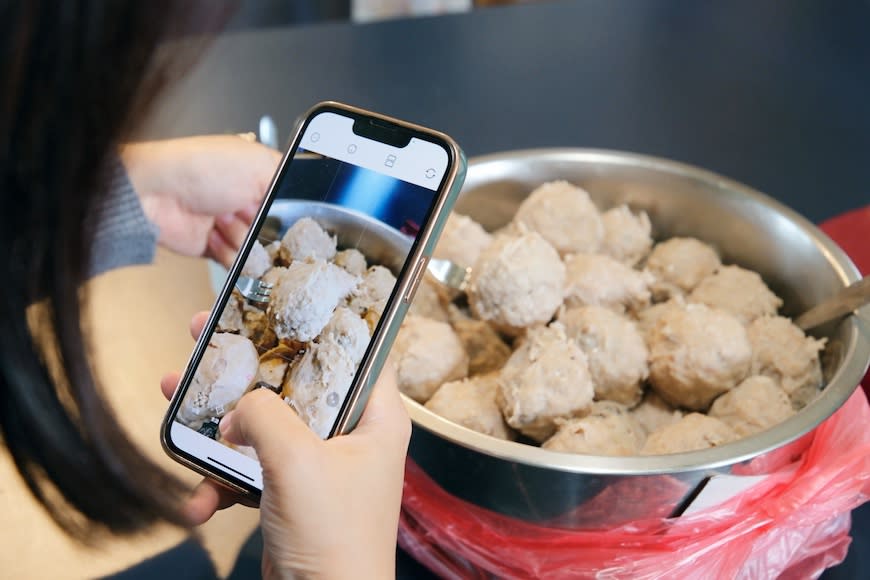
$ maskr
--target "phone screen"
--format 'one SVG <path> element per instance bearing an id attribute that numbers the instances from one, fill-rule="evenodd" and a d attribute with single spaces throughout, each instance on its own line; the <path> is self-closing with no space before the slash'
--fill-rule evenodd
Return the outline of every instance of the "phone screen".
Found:
<path id="1" fill-rule="evenodd" d="M 262 489 L 261 471 L 254 449 L 234 446 L 220 438 L 219 423 L 245 393 L 255 388 L 268 388 L 278 393 L 321 438 L 331 435 L 384 312 L 396 293 L 397 280 L 406 271 L 409 254 L 436 201 L 451 161 L 449 148 L 406 129 L 399 131 L 384 124 L 327 110 L 308 118 L 294 151 L 289 152 L 252 236 L 256 237 L 241 266 L 231 269 L 232 293 L 219 306 L 206 344 L 194 357 L 182 383 L 183 394 L 169 428 L 170 445 L 181 453 L 216 467 L 247 485 Z M 249 285 L 244 294 L 242 282 Z"/>

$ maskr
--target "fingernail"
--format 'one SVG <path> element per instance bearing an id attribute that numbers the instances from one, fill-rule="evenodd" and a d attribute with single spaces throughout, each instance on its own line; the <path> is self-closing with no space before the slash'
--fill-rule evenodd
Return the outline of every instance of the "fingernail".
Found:
<path id="1" fill-rule="evenodd" d="M 228 431 L 230 430 L 235 412 L 236 411 L 230 411 L 222 418 L 219 424 L 219 428 L 221 435 L 225 436 Z"/>

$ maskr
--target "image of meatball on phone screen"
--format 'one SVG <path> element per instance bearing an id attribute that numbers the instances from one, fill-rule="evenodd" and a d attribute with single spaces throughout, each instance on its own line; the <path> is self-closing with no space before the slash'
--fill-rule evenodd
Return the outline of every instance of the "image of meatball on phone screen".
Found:
<path id="1" fill-rule="evenodd" d="M 448 154 L 441 145 L 413 137 L 401 149 L 357 135 L 350 128 L 354 120 L 335 113 L 320 113 L 308 123 L 291 158 L 286 159 L 237 282 L 224 305 L 171 424 L 171 442 L 182 451 L 241 475 L 247 483 L 262 488 L 255 450 L 222 441 L 218 427 L 221 419 L 250 389 L 267 388 L 279 394 L 322 439 L 331 435 L 344 402 L 420 229 L 432 209 L 439 186 L 448 167 Z"/>

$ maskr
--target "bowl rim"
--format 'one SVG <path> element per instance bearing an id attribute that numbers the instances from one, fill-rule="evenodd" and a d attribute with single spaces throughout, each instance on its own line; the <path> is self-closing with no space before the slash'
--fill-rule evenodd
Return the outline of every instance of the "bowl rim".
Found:
<path id="1" fill-rule="evenodd" d="M 402 395 L 414 425 L 464 448 L 496 458 L 534 467 L 565 472 L 604 475 L 653 475 L 712 470 L 740 463 L 787 444 L 812 430 L 844 404 L 858 386 L 870 365 L 870 323 L 862 333 L 860 316 L 850 315 L 839 324 L 847 326 L 848 348 L 843 354 L 842 363 L 830 379 L 821 396 L 786 421 L 756 435 L 714 448 L 666 455 L 621 457 L 571 454 L 499 439 L 477 432 L 440 417 L 409 397 Z M 638 167 L 704 182 L 725 193 L 764 205 L 791 221 L 808 236 L 834 269 L 844 286 L 860 279 L 860 273 L 849 257 L 823 232 L 803 216 L 776 200 L 746 185 L 708 170 L 684 163 L 654 156 L 606 149 L 566 148 L 541 148 L 497 152 L 469 159 L 466 186 L 475 184 L 475 175 L 491 165 L 513 161 L 579 162 Z"/>

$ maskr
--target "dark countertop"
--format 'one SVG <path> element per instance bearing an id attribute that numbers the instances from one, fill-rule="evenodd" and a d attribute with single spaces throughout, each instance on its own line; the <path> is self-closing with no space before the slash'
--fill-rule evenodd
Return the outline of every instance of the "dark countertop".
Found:
<path id="1" fill-rule="evenodd" d="M 870 202 L 870 3 L 858 0 L 835 3 L 743 0 L 727 2 L 597 0 L 547 3 L 477 11 L 471 14 L 364 25 L 335 24 L 230 34 L 217 39 L 202 62 L 167 95 L 141 136 L 152 137 L 255 130 L 260 116 L 268 113 L 278 122 L 282 139 L 287 139 L 293 119 L 316 101 L 332 98 L 428 125 L 453 135 L 471 156 L 503 150 L 536 147 L 569 146 L 620 149 L 672 158 L 714 170 L 775 197 L 816 222 Z M 870 516 L 865 508 L 855 522 L 854 532 L 863 538 L 849 553 L 867 553 Z M 423 574 L 406 558 L 400 558 L 400 575 Z"/>

